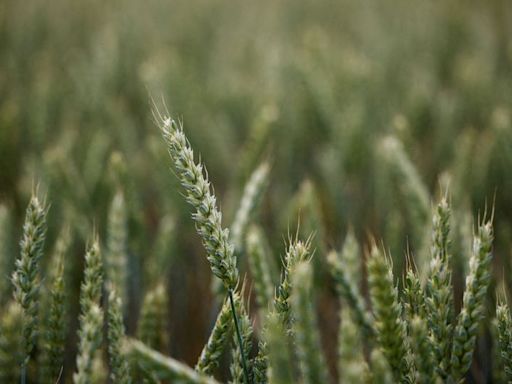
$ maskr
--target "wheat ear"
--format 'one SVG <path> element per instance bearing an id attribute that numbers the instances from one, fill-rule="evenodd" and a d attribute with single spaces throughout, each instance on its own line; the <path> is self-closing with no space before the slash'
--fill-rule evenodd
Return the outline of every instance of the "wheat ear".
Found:
<path id="1" fill-rule="evenodd" d="M 469 265 L 469 273 L 466 279 L 466 285 L 463 297 L 463 303 L 461 311 L 458 315 L 454 335 L 451 357 L 451 378 L 455 381 L 461 381 L 471 365 L 474 347 L 479 326 L 484 317 L 485 301 L 491 273 L 490 269 L 492 256 L 491 252 L 493 237 L 493 231 L 491 222 L 490 221 L 480 225 L 473 242 L 473 250 Z"/>
<path id="2" fill-rule="evenodd" d="M 44 202 L 40 202 L 35 193 L 31 199 L 27 208 L 25 220 L 23 228 L 23 235 L 20 244 L 21 250 L 20 255 L 15 264 L 15 270 L 12 277 L 12 281 L 14 286 L 14 298 L 16 302 L 20 304 L 23 312 L 22 322 L 23 346 L 23 358 L 21 366 L 22 373 L 21 381 L 25 383 L 26 366 L 30 358 L 31 353 L 34 347 L 38 329 L 38 302 L 40 286 L 39 275 L 39 263 L 42 256 L 47 229 L 46 222 L 47 209 Z"/>

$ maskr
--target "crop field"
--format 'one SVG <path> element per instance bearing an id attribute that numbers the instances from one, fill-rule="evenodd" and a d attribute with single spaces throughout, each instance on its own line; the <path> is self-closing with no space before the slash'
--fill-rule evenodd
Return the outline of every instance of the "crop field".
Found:
<path id="1" fill-rule="evenodd" d="M 431 1 L 407 0 L 275 0 L 245 1 L 211 0 L 84 1 L 0 0 L 0 384 L 195 383 L 285 384 L 348 383 L 363 384 L 512 383 L 512 59 L 512 4 L 509 0 Z"/>

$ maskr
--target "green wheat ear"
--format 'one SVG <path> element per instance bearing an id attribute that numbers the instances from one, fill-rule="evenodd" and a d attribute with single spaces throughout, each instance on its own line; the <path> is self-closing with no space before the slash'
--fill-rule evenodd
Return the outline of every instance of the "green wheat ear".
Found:
<path id="1" fill-rule="evenodd" d="M 430 269 L 426 284 L 426 289 L 427 297 L 425 301 L 427 311 L 428 325 L 431 331 L 431 337 L 435 355 L 437 371 L 441 378 L 446 379 L 449 373 L 449 369 L 451 349 L 451 344 L 453 332 L 453 294 L 451 278 L 449 243 L 450 223 L 451 211 L 445 196 L 435 209 L 433 216 Z"/>
<path id="2" fill-rule="evenodd" d="M 84 276 L 80 292 L 80 305 L 81 309 L 79 331 L 79 342 L 77 360 L 77 370 L 73 376 L 73 380 L 75 384 L 87 384 L 91 382 L 93 373 L 93 363 L 96 353 L 102 342 L 102 338 L 103 312 L 99 306 L 100 302 L 103 282 L 103 268 L 101 258 L 100 250 L 97 237 L 91 243 L 86 252 Z"/>
<path id="3" fill-rule="evenodd" d="M 226 299 L 218 315 L 215 323 L 208 340 L 201 353 L 195 368 L 196 371 L 205 375 L 213 375 L 214 370 L 218 368 L 226 344 L 233 330 L 233 326 L 231 308 L 229 300 Z M 238 294 L 235 294 L 235 301 L 239 300 Z"/>
<path id="4" fill-rule="evenodd" d="M 227 290 L 234 290 L 237 284 L 239 275 L 233 246 L 229 241 L 229 230 L 222 228 L 222 213 L 218 210 L 216 199 L 212 192 L 205 168 L 201 162 L 196 163 L 194 159 L 194 153 L 183 131 L 182 125 L 169 117 L 163 116 L 155 109 L 154 115 L 162 133 L 163 137 L 167 144 L 169 154 L 174 164 L 175 169 L 182 186 L 185 190 L 186 201 L 195 209 L 193 216 L 198 234 L 202 239 L 213 274 L 222 280 Z"/>
<path id="5" fill-rule="evenodd" d="M 309 260 L 310 256 L 310 239 L 305 242 L 299 240 L 295 240 L 290 243 L 283 261 L 283 270 L 280 284 L 277 288 L 274 303 L 275 309 L 288 329 L 291 324 L 292 315 L 291 317 L 290 297 L 293 285 L 291 276 L 292 272 L 296 265 L 303 261 Z"/>
<path id="6" fill-rule="evenodd" d="M 375 328 L 379 343 L 385 356 L 388 361 L 396 382 L 402 382 L 408 373 L 409 369 L 406 357 L 407 356 L 406 341 L 406 325 L 402 318 L 402 307 L 398 298 L 398 292 L 393 280 L 392 269 L 389 259 L 386 255 L 382 254 L 377 245 L 373 245 L 368 261 L 368 277 L 370 296 L 375 316 Z"/>
<path id="7" fill-rule="evenodd" d="M 480 225 L 473 241 L 473 251 L 469 265 L 469 273 L 466 279 L 466 285 L 463 298 L 463 303 L 461 311 L 458 316 L 456 326 L 454 332 L 454 337 L 451 356 L 451 378 L 456 381 L 461 381 L 471 365 L 478 329 L 484 317 L 485 302 L 487 291 L 490 281 L 490 270 L 492 255 L 491 251 L 493 238 L 493 229 L 490 221 Z"/>
<path id="8" fill-rule="evenodd" d="M 40 202 L 36 195 L 33 195 L 27 208 L 23 231 L 22 239 L 20 244 L 21 250 L 20 255 L 15 264 L 15 270 L 12 277 L 12 281 L 14 286 L 14 299 L 21 306 L 23 313 L 22 321 L 23 347 L 22 375 L 24 380 L 25 368 L 30 358 L 31 353 L 34 347 L 38 328 L 38 302 L 40 285 L 39 276 L 39 263 L 42 256 L 47 229 L 46 222 L 47 208 L 44 201 Z"/>
<path id="9" fill-rule="evenodd" d="M 328 377 L 326 363 L 323 356 L 317 324 L 316 317 L 312 303 L 312 267 L 310 263 L 306 261 L 301 261 L 296 264 L 292 270 L 293 293 L 291 297 L 294 319 L 293 328 L 295 337 L 297 354 L 303 383 L 307 384 L 324 383 L 328 383 Z"/>
<path id="10" fill-rule="evenodd" d="M 413 370 L 413 379 L 415 383 L 422 384 L 427 384 L 435 382 L 435 368 L 434 359 L 431 342 L 429 337 L 426 320 L 416 315 L 411 319 L 409 327 L 410 329 L 410 344 L 414 369 Z"/>

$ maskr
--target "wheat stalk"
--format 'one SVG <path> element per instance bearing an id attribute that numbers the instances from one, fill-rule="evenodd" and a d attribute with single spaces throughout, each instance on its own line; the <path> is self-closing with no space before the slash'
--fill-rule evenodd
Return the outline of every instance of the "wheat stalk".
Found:
<path id="1" fill-rule="evenodd" d="M 410 347 L 412 355 L 414 371 L 412 375 L 414 383 L 425 384 L 436 383 L 436 377 L 435 368 L 431 340 L 430 342 L 426 320 L 417 315 L 411 319 L 409 327 L 410 329 Z"/>

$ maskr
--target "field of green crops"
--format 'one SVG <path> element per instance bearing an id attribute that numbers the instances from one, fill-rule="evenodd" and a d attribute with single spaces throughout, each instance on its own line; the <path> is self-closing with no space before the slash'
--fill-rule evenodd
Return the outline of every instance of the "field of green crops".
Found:
<path id="1" fill-rule="evenodd" d="M 408 0 L 276 0 L 244 1 L 214 0 L 81 1 L 0 0 L 0 383 L 305 383 L 512 383 L 512 319 L 508 304 L 512 294 L 512 6 L 509 0 L 430 1 Z"/>

